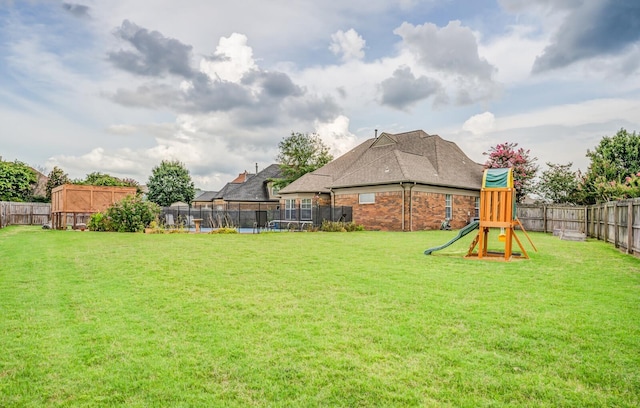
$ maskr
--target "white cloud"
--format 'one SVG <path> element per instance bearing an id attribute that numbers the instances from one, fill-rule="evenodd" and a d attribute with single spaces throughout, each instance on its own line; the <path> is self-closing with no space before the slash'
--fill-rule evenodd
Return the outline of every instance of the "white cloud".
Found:
<path id="1" fill-rule="evenodd" d="M 490 131 L 494 128 L 495 119 L 494 115 L 490 112 L 484 112 L 484 113 L 473 116 L 463 123 L 462 130 L 470 132 L 476 136 L 485 134 Z"/>
<path id="2" fill-rule="evenodd" d="M 640 124 L 640 105 L 636 99 L 608 98 L 590 100 L 579 103 L 558 105 L 503 117 L 498 117 L 495 122 L 495 130 L 503 130 L 532 127 L 544 125 L 557 125 L 571 127 L 615 121 L 634 123 Z"/>
<path id="3" fill-rule="evenodd" d="M 447 26 L 440 28 L 430 22 L 418 26 L 405 22 L 395 29 L 394 33 L 402 37 L 404 46 L 417 57 L 418 61 L 430 68 L 449 74 L 468 76 L 484 80 L 490 80 L 495 68 L 479 55 L 477 40 L 473 32 L 459 21 L 450 21 Z"/>
<path id="4" fill-rule="evenodd" d="M 334 121 L 321 123 L 316 122 L 315 127 L 315 131 L 323 141 L 330 149 L 331 154 L 335 157 L 337 157 L 347 152 L 356 145 L 357 137 L 349 131 L 349 118 L 342 115 L 337 117 Z"/>
<path id="5" fill-rule="evenodd" d="M 126 135 L 127 134 L 134 134 L 137 129 L 135 126 L 126 124 L 115 124 L 107 127 L 107 132 L 114 134 Z"/>
<path id="6" fill-rule="evenodd" d="M 214 59 L 203 59 L 200 63 L 200 70 L 211 78 L 214 79 L 218 78 L 224 80 L 238 83 L 244 74 L 256 68 L 255 62 L 253 58 L 253 51 L 251 47 L 247 45 L 248 40 L 246 35 L 234 33 L 227 37 L 220 38 L 219 42 L 214 55 Z"/>
<path id="7" fill-rule="evenodd" d="M 343 61 L 347 61 L 355 59 L 361 59 L 365 57 L 364 48 L 367 42 L 352 28 L 345 32 L 341 30 L 331 35 L 332 42 L 329 48 L 334 54 L 340 56 Z"/>
<path id="8" fill-rule="evenodd" d="M 509 26 L 504 36 L 497 37 L 485 44 L 479 45 L 479 51 L 496 69 L 495 77 L 496 81 L 509 84 L 527 80 L 530 76 L 532 67 L 536 57 L 542 52 L 548 40 L 548 37 L 537 34 L 534 26 L 523 25 Z"/>

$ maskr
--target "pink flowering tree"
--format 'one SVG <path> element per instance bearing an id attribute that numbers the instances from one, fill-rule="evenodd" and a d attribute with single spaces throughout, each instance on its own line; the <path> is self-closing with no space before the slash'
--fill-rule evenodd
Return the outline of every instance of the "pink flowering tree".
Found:
<path id="1" fill-rule="evenodd" d="M 527 194 L 533 191 L 534 185 L 533 181 L 539 168 L 535 163 L 537 157 L 530 157 L 530 151 L 522 148 L 517 148 L 518 144 L 514 143 L 505 142 L 490 148 L 488 152 L 482 154 L 489 156 L 484 165 L 485 168 L 513 168 L 514 184 L 516 191 L 516 201 L 521 202 Z"/>

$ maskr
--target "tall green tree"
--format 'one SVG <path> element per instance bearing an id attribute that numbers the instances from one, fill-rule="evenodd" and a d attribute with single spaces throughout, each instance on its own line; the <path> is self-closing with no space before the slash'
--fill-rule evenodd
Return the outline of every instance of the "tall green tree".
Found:
<path id="1" fill-rule="evenodd" d="M 571 170 L 572 163 L 564 164 L 555 164 L 547 162 L 548 169 L 544 170 L 536 187 L 536 192 L 549 201 L 553 203 L 570 204 L 575 204 L 580 200 L 579 196 L 580 174 Z"/>
<path id="2" fill-rule="evenodd" d="M 37 177 L 35 171 L 29 166 L 19 161 L 9 162 L 0 160 L 0 201 L 17 201 L 21 202 L 30 200 L 32 196 L 34 186 L 37 181 Z"/>
<path id="3" fill-rule="evenodd" d="M 329 148 L 325 145 L 317 134 L 313 134 L 293 133 L 289 136 L 284 138 L 279 144 L 279 153 L 276 159 L 279 164 L 283 174 L 282 178 L 274 181 L 275 187 L 284 187 L 302 176 L 319 168 L 330 162 L 333 158 L 329 151 Z"/>
<path id="4" fill-rule="evenodd" d="M 84 180 L 76 180 L 74 184 L 80 184 L 100 186 L 127 186 L 129 185 L 119 178 L 110 175 L 105 173 L 97 172 L 93 172 L 88 174 Z"/>
<path id="5" fill-rule="evenodd" d="M 161 206 L 168 206 L 175 202 L 181 201 L 190 204 L 195 196 L 195 187 L 190 175 L 184 164 L 178 161 L 169 161 L 163 160 L 160 165 L 153 168 L 147 184 L 148 190 L 147 196 L 149 200 Z"/>
<path id="6" fill-rule="evenodd" d="M 54 188 L 64 184 L 71 183 L 71 179 L 69 178 L 67 173 L 66 173 L 60 168 L 55 166 L 48 175 L 48 179 L 46 185 L 46 197 L 48 201 L 51 201 L 51 193 Z"/>
<path id="7" fill-rule="evenodd" d="M 509 142 L 505 142 L 490 148 L 489 151 L 484 153 L 488 158 L 484 165 L 485 168 L 513 168 L 514 186 L 516 190 L 516 201 L 521 202 L 527 194 L 533 191 L 534 185 L 534 179 L 538 170 L 538 166 L 534 163 L 538 158 L 530 156 L 530 150 L 526 150 L 522 148 L 517 148 L 518 143 Z"/>
<path id="8" fill-rule="evenodd" d="M 602 194 L 607 184 L 623 185 L 627 177 L 640 172 L 640 135 L 635 132 L 630 133 L 622 127 L 613 137 L 604 136 L 593 151 L 588 150 L 586 155 L 590 160 L 590 164 L 585 175 L 582 187 L 585 195 L 585 203 L 592 203 L 605 200 L 612 198 Z"/>

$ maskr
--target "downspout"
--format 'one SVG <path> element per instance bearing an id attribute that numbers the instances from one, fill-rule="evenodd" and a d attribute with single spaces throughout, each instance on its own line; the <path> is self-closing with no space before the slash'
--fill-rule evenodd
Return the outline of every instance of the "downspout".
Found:
<path id="1" fill-rule="evenodd" d="M 399 183 L 399 184 L 402 190 L 402 198 L 401 217 L 401 229 L 404 233 L 405 229 L 405 210 L 404 212 L 405 204 L 405 190 L 402 182 Z"/>
<path id="2" fill-rule="evenodd" d="M 416 182 L 414 182 L 413 185 L 410 185 L 409 190 L 409 201 L 410 199 L 409 208 L 409 213 L 410 221 L 409 219 L 410 225 L 410 231 L 413 231 L 413 208 L 412 189 L 416 186 Z"/>
<path id="3" fill-rule="evenodd" d="M 333 188 L 329 188 L 330 195 L 331 209 L 330 208 L 331 214 L 331 221 L 333 222 L 335 219 L 334 209 L 335 205 L 335 200 L 334 193 L 332 189 Z"/>

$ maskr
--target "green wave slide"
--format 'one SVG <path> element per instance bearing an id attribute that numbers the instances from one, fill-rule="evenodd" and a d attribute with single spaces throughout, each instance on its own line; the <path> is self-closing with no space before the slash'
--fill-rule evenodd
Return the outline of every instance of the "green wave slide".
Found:
<path id="1" fill-rule="evenodd" d="M 443 245 L 431 248 L 424 251 L 424 255 L 429 255 L 436 251 L 443 249 L 449 246 L 461 238 L 465 236 L 471 232 L 479 227 L 479 221 L 476 221 L 469 224 L 463 228 L 459 230 L 458 234 L 452 239 Z"/>

